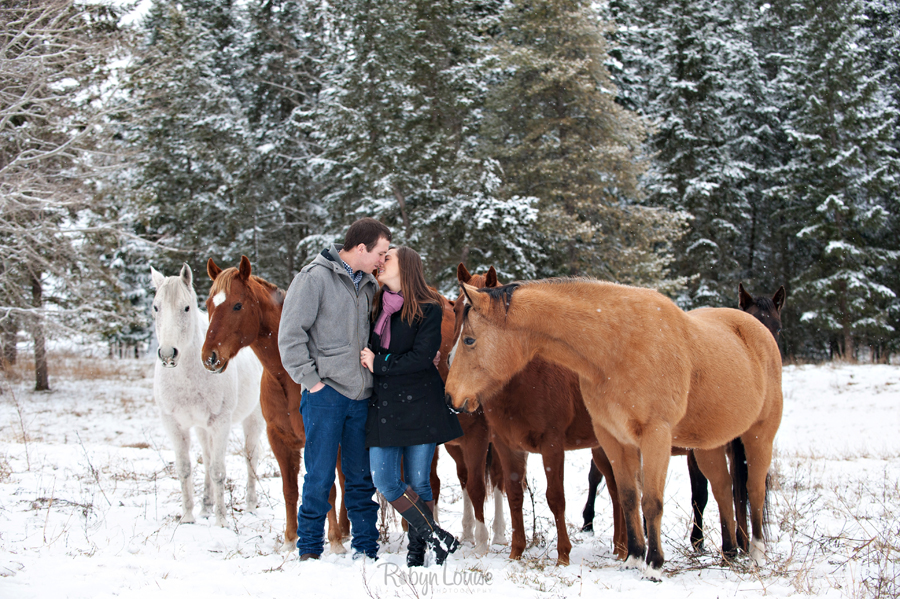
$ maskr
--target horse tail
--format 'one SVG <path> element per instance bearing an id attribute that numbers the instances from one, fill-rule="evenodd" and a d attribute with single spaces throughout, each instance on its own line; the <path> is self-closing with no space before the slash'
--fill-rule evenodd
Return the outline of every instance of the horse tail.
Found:
<path id="1" fill-rule="evenodd" d="M 489 493 L 495 488 L 499 489 L 501 493 L 505 493 L 503 472 L 499 460 L 495 460 L 493 446 L 490 442 L 487 449 L 484 473 L 485 490 Z"/>
<path id="2" fill-rule="evenodd" d="M 765 484 L 765 488 L 764 501 L 762 513 L 762 529 L 761 533 L 764 541 L 768 542 L 769 536 L 769 529 L 771 520 L 770 503 L 769 499 L 771 478 L 771 473 L 767 472 Z"/>
<path id="3" fill-rule="evenodd" d="M 732 487 L 733 501 L 735 508 L 735 515 L 738 526 L 738 544 L 746 551 L 749 543 L 749 533 L 747 524 L 748 508 L 749 504 L 747 486 L 749 475 L 745 447 L 740 438 L 735 438 L 730 444 L 730 449 L 732 464 Z"/>

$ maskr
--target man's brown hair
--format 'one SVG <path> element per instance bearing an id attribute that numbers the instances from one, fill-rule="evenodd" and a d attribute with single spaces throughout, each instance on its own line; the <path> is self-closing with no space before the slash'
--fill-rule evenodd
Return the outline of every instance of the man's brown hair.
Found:
<path id="1" fill-rule="evenodd" d="M 385 238 L 388 242 L 392 241 L 392 235 L 390 229 L 375 218 L 365 217 L 354 222 L 349 228 L 345 236 L 342 249 L 349 252 L 360 244 L 364 244 L 368 252 L 371 252 L 381 238 Z"/>

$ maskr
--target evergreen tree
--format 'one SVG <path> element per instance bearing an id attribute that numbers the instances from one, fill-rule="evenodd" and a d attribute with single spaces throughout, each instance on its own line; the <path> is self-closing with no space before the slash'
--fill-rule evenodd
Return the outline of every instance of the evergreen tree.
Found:
<path id="1" fill-rule="evenodd" d="M 138 174 L 133 184 L 133 198 L 144 218 L 136 224 L 136 233 L 171 250 L 158 257 L 156 267 L 173 273 L 185 261 L 198 270 L 210 255 L 228 261 L 243 252 L 256 231 L 256 211 L 239 192 L 242 174 L 252 149 L 241 100 L 240 61 L 241 21 L 232 3 L 213 0 L 191 0 L 177 3 L 166 0 L 155 0 L 145 22 L 146 39 L 130 72 L 129 83 L 134 109 L 126 135 L 139 153 L 135 164 Z"/>
<path id="2" fill-rule="evenodd" d="M 895 292 L 878 281 L 878 269 L 898 255 L 883 244 L 885 226 L 894 207 L 885 204 L 897 195 L 897 158 L 892 143 L 897 115 L 883 100 L 879 74 L 872 74 L 861 27 L 864 6 L 855 0 L 825 5 L 813 1 L 802 3 L 802 18 L 796 30 L 800 42 L 797 53 L 797 67 L 792 74 L 796 84 L 789 133 L 797 148 L 788 166 L 795 221 L 803 225 L 798 234 L 810 259 L 797 274 L 796 294 L 805 311 L 801 320 L 820 335 L 810 335 L 811 353 L 830 346 L 835 353 L 854 360 L 858 343 L 894 333 L 886 319 L 885 308 L 896 299 Z"/>
<path id="3" fill-rule="evenodd" d="M 483 94 L 479 64 L 484 36 L 495 19 L 495 3 L 412 0 L 347 0 L 336 5 L 332 31 L 344 32 L 340 40 L 333 40 L 318 110 L 313 119 L 315 134 L 324 152 L 319 158 L 320 180 L 330 182 L 322 193 L 333 222 L 325 229 L 336 234 L 361 215 L 375 215 L 395 231 L 395 243 L 408 243 L 422 254 L 429 280 L 444 290 L 454 289 L 457 262 L 464 261 L 475 271 L 494 264 L 505 278 L 533 276 L 534 253 L 539 252 L 530 229 L 536 215 L 530 197 L 507 193 L 495 161 L 480 155 L 477 134 L 482 112 Z"/>
<path id="4" fill-rule="evenodd" d="M 492 53 L 493 64 L 483 132 L 488 141 L 487 152 L 499 161 L 513 194 L 539 197 L 540 219 L 537 227 L 546 254 L 541 263 L 540 275 L 591 275 L 616 281 L 670 287 L 666 274 L 670 243 L 680 236 L 681 218 L 664 209 L 654 210 L 641 206 L 638 178 L 644 168 L 638 157 L 645 129 L 639 117 L 616 102 L 616 92 L 606 65 L 609 60 L 604 32 L 608 29 L 589 2 L 577 0 L 545 0 L 538 2 L 509 2 L 503 12 Z"/>
<path id="5" fill-rule="evenodd" d="M 313 125 L 309 120 L 319 98 L 326 43 L 330 37 L 329 12 L 314 2 L 300 2 L 292 0 L 258 0 L 249 4 L 249 41 L 242 57 L 242 70 L 239 75 L 245 89 L 243 102 L 250 136 L 238 192 L 255 224 L 234 245 L 234 255 L 224 258 L 235 261 L 242 252 L 250 257 L 256 273 L 285 288 L 308 258 L 304 240 L 317 233 L 324 223 L 320 184 L 314 167 L 319 151 L 312 139 Z"/>

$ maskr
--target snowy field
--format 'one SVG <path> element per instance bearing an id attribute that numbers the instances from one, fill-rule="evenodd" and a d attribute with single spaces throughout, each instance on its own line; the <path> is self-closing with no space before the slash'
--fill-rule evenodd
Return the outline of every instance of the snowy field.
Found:
<path id="1" fill-rule="evenodd" d="M 0 598 L 17 598 L 375 597 L 488 596 L 492 598 L 617 596 L 641 598 L 792 597 L 897 597 L 900 585 L 900 367 L 865 365 L 790 366 L 784 370 L 785 415 L 777 440 L 770 499 L 771 527 L 768 564 L 758 570 L 744 557 L 726 565 L 713 550 L 719 544 L 718 517 L 713 499 L 707 509 L 707 552 L 694 555 L 688 542 L 690 489 L 684 457 L 673 457 L 669 470 L 663 528 L 666 557 L 665 580 L 658 584 L 642 580 L 637 570 L 622 570 L 611 553 L 612 515 L 605 488 L 600 488 L 594 534 L 579 532 L 587 485 L 588 451 L 570 452 L 566 464 L 567 518 L 573 545 L 570 567 L 555 566 L 556 531 L 545 498 L 540 459 L 532 456 L 527 474 L 534 501 L 527 494 L 525 519 L 530 545 L 522 562 L 509 562 L 506 547 L 495 544 L 487 556 L 475 556 L 470 544 L 449 559 L 446 566 L 415 569 L 416 580 L 405 580 L 405 542 L 396 519 L 391 519 L 378 561 L 362 563 L 327 552 L 319 562 L 299 564 L 295 553 L 279 554 L 275 550 L 283 524 L 283 503 L 277 466 L 268 449 L 261 467 L 260 507 L 254 514 L 244 510 L 245 476 L 237 428 L 232 435 L 226 495 L 230 510 L 229 527 L 219 529 L 203 518 L 193 525 L 179 525 L 180 499 L 171 450 L 152 399 L 152 362 L 72 355 L 52 357 L 50 393 L 33 393 L 30 372 L 0 382 Z M 462 503 L 452 460 L 441 451 L 441 524 L 460 535 Z M 193 480 L 199 497 L 203 473 L 200 465 Z"/>

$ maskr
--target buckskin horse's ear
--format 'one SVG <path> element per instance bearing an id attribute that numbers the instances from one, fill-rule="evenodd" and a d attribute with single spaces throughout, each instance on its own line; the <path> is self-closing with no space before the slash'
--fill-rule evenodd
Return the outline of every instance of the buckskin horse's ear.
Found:
<path id="1" fill-rule="evenodd" d="M 776 308 L 776 311 L 780 314 L 785 302 L 786 296 L 786 292 L 783 284 L 774 295 L 772 300 Z"/>
<path id="2" fill-rule="evenodd" d="M 494 267 L 495 266 L 491 266 L 486 276 L 485 287 L 498 287 L 498 280 L 496 271 Z"/>
<path id="3" fill-rule="evenodd" d="M 463 284 L 462 287 L 463 291 L 466 296 L 467 303 L 475 310 L 483 314 L 487 314 L 488 313 L 490 298 L 487 293 L 480 292 L 477 288 L 467 284 Z"/>
<path id="4" fill-rule="evenodd" d="M 211 280 L 215 281 L 217 277 L 223 270 L 215 264 L 212 258 L 209 258 L 207 264 L 207 273 Z"/>
<path id="5" fill-rule="evenodd" d="M 754 304 L 753 298 L 743 287 L 742 283 L 739 283 L 739 305 L 742 310 L 746 311 L 748 307 Z"/>
<path id="6" fill-rule="evenodd" d="M 457 273 L 457 278 L 460 283 L 467 283 L 471 280 L 472 276 L 464 265 L 461 261 L 458 266 Z"/>
<path id="7" fill-rule="evenodd" d="M 252 271 L 250 262 L 248 258 L 244 255 L 242 255 L 240 263 L 238 269 L 240 276 L 244 280 L 249 280 Z"/>

